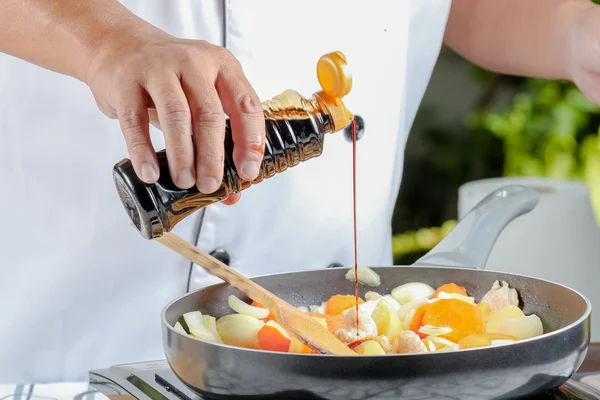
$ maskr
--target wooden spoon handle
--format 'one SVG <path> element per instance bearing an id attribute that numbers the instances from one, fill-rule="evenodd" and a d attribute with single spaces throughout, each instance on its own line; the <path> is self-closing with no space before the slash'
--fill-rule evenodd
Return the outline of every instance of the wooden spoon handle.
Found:
<path id="1" fill-rule="evenodd" d="M 163 236 L 156 239 L 157 241 L 186 258 L 192 261 L 209 272 L 222 279 L 242 292 L 248 295 L 251 299 L 260 303 L 265 307 L 270 309 L 274 306 L 273 302 L 279 300 L 276 296 L 233 269 L 173 233 L 167 232 Z"/>
<path id="2" fill-rule="evenodd" d="M 155 239 L 162 244 L 202 267 L 247 295 L 253 300 L 258 302 L 273 312 L 278 322 L 300 341 L 319 352 L 329 354 L 351 355 L 356 354 L 315 320 L 276 296 L 228 266 L 208 254 L 203 252 L 195 246 L 172 233 L 166 233 L 162 237 Z"/>

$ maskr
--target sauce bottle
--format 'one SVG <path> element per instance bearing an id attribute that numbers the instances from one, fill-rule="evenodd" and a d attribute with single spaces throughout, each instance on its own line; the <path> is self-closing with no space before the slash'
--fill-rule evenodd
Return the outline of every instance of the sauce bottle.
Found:
<path id="1" fill-rule="evenodd" d="M 113 169 L 113 178 L 122 203 L 133 224 L 140 234 L 147 239 L 154 239 L 173 229 L 177 223 L 202 208 L 225 199 L 232 193 L 238 193 L 252 185 L 258 183 L 302 162 L 322 155 L 324 135 L 345 129 L 354 117 L 346 108 L 341 98 L 350 92 L 352 85 L 352 78 L 348 69 L 345 56 L 340 52 L 332 52 L 322 56 L 317 63 L 317 76 L 322 89 L 307 100 L 294 90 L 287 90 L 272 99 L 262 103 L 265 117 L 266 136 L 264 157 L 260 169 L 259 175 L 251 182 L 242 180 L 237 173 L 233 160 L 233 143 L 229 118 L 226 122 L 224 176 L 221 185 L 213 194 L 201 194 L 195 186 L 189 189 L 179 189 L 171 179 L 165 150 L 157 152 L 160 174 L 158 181 L 151 185 L 145 183 L 138 178 L 129 159 L 125 159 L 116 164 Z"/>

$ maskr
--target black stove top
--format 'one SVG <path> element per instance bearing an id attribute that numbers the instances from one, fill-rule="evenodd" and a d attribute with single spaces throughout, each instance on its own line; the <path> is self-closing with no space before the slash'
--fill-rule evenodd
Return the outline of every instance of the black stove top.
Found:
<path id="1" fill-rule="evenodd" d="M 268 399 L 303 400 L 321 400 L 324 398 L 315 396 L 305 392 L 291 392 L 274 395 L 248 395 L 244 396 L 226 395 L 215 396 L 208 393 L 200 395 L 190 389 L 178 379 L 165 360 L 161 361 L 130 364 L 115 366 L 107 369 L 90 371 L 90 384 L 109 398 L 149 400 L 198 400 L 229 399 L 233 400 Z M 552 392 L 525 398 L 529 400 L 559 399 L 566 400 L 600 400 L 600 372 L 575 374 L 567 383 Z"/>

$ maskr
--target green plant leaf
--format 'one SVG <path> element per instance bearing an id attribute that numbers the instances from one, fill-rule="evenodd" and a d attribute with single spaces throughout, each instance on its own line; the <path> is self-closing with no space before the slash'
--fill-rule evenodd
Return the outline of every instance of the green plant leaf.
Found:
<path id="1" fill-rule="evenodd" d="M 551 131 L 551 135 L 566 137 L 574 137 L 580 125 L 585 119 L 585 113 L 571 106 L 565 102 L 560 101 L 551 112 L 554 119 L 554 124 Z"/>
<path id="2" fill-rule="evenodd" d="M 600 112 L 600 107 L 587 98 L 577 87 L 572 87 L 567 90 L 565 98 L 565 102 L 572 107 L 585 112 L 592 113 L 596 113 Z"/>

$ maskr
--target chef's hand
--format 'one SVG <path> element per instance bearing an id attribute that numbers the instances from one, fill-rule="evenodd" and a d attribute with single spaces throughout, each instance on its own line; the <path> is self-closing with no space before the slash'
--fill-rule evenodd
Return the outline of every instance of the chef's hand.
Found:
<path id="1" fill-rule="evenodd" d="M 572 31 L 570 39 L 571 55 L 571 62 L 569 67 L 572 80 L 588 98 L 600 106 L 600 6 L 595 5 L 586 9 L 586 11 L 581 13 L 578 20 L 572 26 Z"/>
<path id="2" fill-rule="evenodd" d="M 171 177 L 178 187 L 186 189 L 196 185 L 202 193 L 212 193 L 220 186 L 223 176 L 225 119 L 224 112 L 230 116 L 234 146 L 233 157 L 236 168 L 242 179 L 251 180 L 257 177 L 264 152 L 265 135 L 264 116 L 261 103 L 245 76 L 239 63 L 227 49 L 201 41 L 179 39 L 160 31 L 148 35 L 124 36 L 108 41 L 90 65 L 86 79 L 102 112 L 112 118 L 118 118 L 135 171 L 143 181 L 150 184 L 156 182 L 159 172 L 156 156 L 149 137 L 149 123 L 156 125 L 164 133 Z M 240 196 L 235 195 L 226 200 L 226 204 L 236 203 Z"/>

